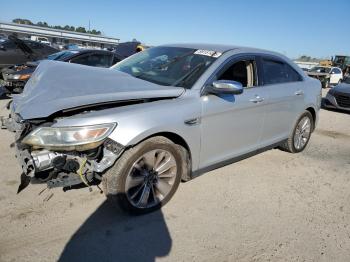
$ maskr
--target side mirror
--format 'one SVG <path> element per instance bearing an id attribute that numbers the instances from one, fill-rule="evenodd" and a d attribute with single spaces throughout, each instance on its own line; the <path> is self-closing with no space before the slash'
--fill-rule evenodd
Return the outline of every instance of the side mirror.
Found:
<path id="1" fill-rule="evenodd" d="M 208 93 L 217 94 L 242 94 L 243 92 L 243 87 L 241 83 L 239 82 L 234 81 L 230 80 L 218 80 L 213 82 L 211 87 L 209 88 Z"/>

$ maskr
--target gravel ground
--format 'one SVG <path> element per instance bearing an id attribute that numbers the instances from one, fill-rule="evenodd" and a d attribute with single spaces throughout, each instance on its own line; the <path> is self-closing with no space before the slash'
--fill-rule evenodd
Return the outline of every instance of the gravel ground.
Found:
<path id="1" fill-rule="evenodd" d="M 31 186 L 16 196 L 20 171 L 15 159 L 13 150 L 9 146 L 14 136 L 5 130 L 0 130 L 0 164 L 2 171 L 0 178 L 0 261 L 190 261 L 350 261 L 350 114 L 331 111 L 321 110 L 319 124 L 307 148 L 303 153 L 294 155 L 277 150 L 271 150 L 240 162 L 208 173 L 189 182 L 181 184 L 173 199 L 160 211 L 144 216 L 130 217 L 106 203 L 104 195 L 95 189 L 91 193 L 87 189 L 75 190 L 64 193 L 59 189 L 38 193 L 45 187 L 41 185 Z M 5 104 L 7 100 L 0 100 L 0 107 Z M 52 199 L 44 200 L 53 193 Z"/>

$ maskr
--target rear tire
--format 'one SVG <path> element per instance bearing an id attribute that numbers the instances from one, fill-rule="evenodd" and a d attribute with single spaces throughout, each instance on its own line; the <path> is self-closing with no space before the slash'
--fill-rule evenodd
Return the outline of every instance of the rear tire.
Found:
<path id="1" fill-rule="evenodd" d="M 107 171 L 102 180 L 104 191 L 108 200 L 114 204 L 119 206 L 124 210 L 130 213 L 137 214 L 142 214 L 151 212 L 160 208 L 169 201 L 176 191 L 179 185 L 186 161 L 183 152 L 183 148 L 165 137 L 157 136 L 146 140 L 135 146 L 125 151 L 112 168 Z"/>
<path id="2" fill-rule="evenodd" d="M 298 153 L 303 151 L 306 147 L 310 139 L 312 131 L 314 130 L 314 120 L 312 115 L 309 111 L 305 111 L 299 118 L 295 126 L 294 126 L 292 134 L 290 136 L 280 147 L 281 150 L 286 151 L 292 153 Z M 305 127 L 302 126 L 305 125 Z"/>

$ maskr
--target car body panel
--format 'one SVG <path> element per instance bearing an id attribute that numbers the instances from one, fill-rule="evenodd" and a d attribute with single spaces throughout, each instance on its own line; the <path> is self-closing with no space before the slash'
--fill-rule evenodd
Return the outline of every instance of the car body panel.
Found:
<path id="1" fill-rule="evenodd" d="M 199 101 L 199 97 L 193 97 L 193 93 L 191 94 L 191 90 L 187 90 L 184 94 L 177 98 L 151 102 L 114 108 L 77 115 L 61 119 L 54 124 L 54 127 L 89 125 L 111 123 L 117 123 L 117 126 L 109 137 L 126 147 L 132 146 L 149 137 L 161 133 L 172 133 L 181 137 L 187 144 L 190 150 L 192 157 L 192 166 L 195 171 L 199 164 L 200 136 L 200 125 L 189 125 L 185 124 L 186 121 L 200 116 L 201 112 L 201 105 Z"/>
<path id="2" fill-rule="evenodd" d="M 102 108 L 55 119 L 54 127 L 80 126 L 110 123 L 118 123 L 109 138 L 128 148 L 151 136 L 167 133 L 172 133 L 181 137 L 187 144 L 191 154 L 192 171 L 256 150 L 266 144 L 270 144 L 287 139 L 297 119 L 308 107 L 312 107 L 318 114 L 321 87 L 320 82 L 305 75 L 301 69 L 284 56 L 274 52 L 242 47 L 198 44 L 175 44 L 166 46 L 183 47 L 215 51 L 222 53 L 199 78 L 191 89 L 186 90 L 179 87 L 160 86 L 111 69 L 103 69 L 57 62 L 42 62 L 27 85 L 23 94 L 14 98 L 13 108 L 23 119 L 44 118 L 63 110 L 89 105 L 113 101 L 131 101 L 144 98 L 143 103 L 125 105 L 107 109 Z M 225 63 L 241 56 L 260 56 L 262 55 L 276 56 L 286 62 L 300 74 L 301 81 L 273 86 L 264 85 L 244 90 L 243 94 L 226 96 L 207 94 L 202 92 L 214 73 Z M 249 101 L 257 95 L 262 96 L 265 101 L 256 104 Z M 302 95 L 296 95 L 296 91 L 302 91 Z"/>
<path id="3" fill-rule="evenodd" d="M 14 96 L 13 103 L 15 108 L 15 112 L 20 115 L 23 119 L 40 118 L 47 117 L 56 112 L 67 109 L 94 104 L 118 101 L 165 97 L 176 97 L 182 94 L 185 89 L 178 87 L 167 87 L 161 86 L 139 79 L 130 76 L 130 75 L 111 69 L 99 68 L 61 62 L 51 61 L 43 61 L 27 83 L 23 93 L 19 95 Z M 100 82 L 103 78 L 103 83 Z"/>
<path id="4" fill-rule="evenodd" d="M 202 104 L 201 130 L 202 143 L 200 160 L 201 158 L 200 168 L 212 165 L 222 160 L 225 160 L 257 149 L 262 130 L 265 112 L 263 108 L 263 103 L 255 104 L 249 101 L 255 96 L 257 87 L 244 90 L 243 94 L 237 95 L 226 94 L 224 95 L 211 95 L 203 96 L 201 100 Z"/>
<path id="5" fill-rule="evenodd" d="M 261 109 L 265 111 L 266 117 L 264 123 L 263 131 L 260 139 L 260 143 L 265 146 L 266 145 L 275 143 L 288 137 L 293 127 L 296 116 L 299 116 L 304 109 L 303 107 L 304 103 L 303 95 L 296 95 L 296 93 L 300 91 L 304 92 L 300 82 L 294 82 L 296 83 L 291 83 L 268 85 L 261 87 L 260 96 L 264 99 L 264 103 Z"/>

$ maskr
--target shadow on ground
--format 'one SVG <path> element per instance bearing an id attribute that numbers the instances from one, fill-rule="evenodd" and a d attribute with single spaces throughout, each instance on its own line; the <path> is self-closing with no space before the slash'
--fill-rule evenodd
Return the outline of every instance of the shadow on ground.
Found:
<path id="1" fill-rule="evenodd" d="M 119 262 L 126 261 L 155 261 L 156 258 L 166 256 L 170 251 L 172 242 L 165 220 L 160 210 L 153 213 L 141 216 L 131 216 L 126 214 L 112 206 L 108 202 L 104 202 L 84 223 L 74 234 L 65 247 L 58 261 L 115 261 Z"/>

